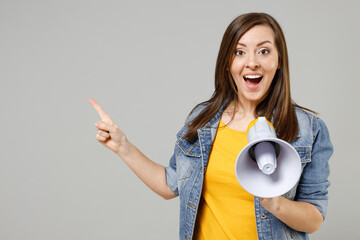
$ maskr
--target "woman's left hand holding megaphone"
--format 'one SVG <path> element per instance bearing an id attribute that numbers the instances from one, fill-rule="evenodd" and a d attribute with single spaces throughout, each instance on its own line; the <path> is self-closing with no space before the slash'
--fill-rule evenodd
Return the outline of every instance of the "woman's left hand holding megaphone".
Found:
<path id="1" fill-rule="evenodd" d="M 321 214 L 315 206 L 306 202 L 296 201 L 290 200 L 281 196 L 271 198 L 260 198 L 262 206 L 269 212 L 277 218 L 292 228 L 301 231 L 307 231 L 308 233 L 312 233 L 321 226 L 323 218 Z M 313 219 L 313 221 L 308 221 L 304 222 L 299 220 L 299 216 L 301 218 L 305 216 L 310 219 Z M 316 222 L 315 219 L 319 219 Z M 314 230 L 308 230 L 312 228 Z"/>
<path id="2" fill-rule="evenodd" d="M 281 198 L 284 198 L 280 196 L 279 197 L 269 198 L 260 198 L 262 206 L 268 211 L 274 214 L 279 208 L 280 206 Z"/>

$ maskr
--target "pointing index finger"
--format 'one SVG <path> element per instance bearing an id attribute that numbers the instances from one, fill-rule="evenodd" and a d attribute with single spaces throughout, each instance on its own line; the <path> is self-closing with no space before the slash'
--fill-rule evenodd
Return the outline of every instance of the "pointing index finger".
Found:
<path id="1" fill-rule="evenodd" d="M 112 119 L 110 117 L 102 108 L 94 99 L 90 98 L 89 101 L 98 113 L 102 120 L 105 121 L 110 122 L 108 123 L 113 123 Z"/>

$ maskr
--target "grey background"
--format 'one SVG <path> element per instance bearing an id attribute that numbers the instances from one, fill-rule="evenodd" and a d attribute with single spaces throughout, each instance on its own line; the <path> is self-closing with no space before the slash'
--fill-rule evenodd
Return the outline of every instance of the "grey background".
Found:
<path id="1" fill-rule="evenodd" d="M 328 126 L 335 149 L 331 162 L 331 177 L 330 198 L 327 218 L 321 229 L 312 235 L 312 239 L 359 239 L 358 222 L 360 196 L 357 177 L 360 164 L 357 152 L 359 131 L 359 36 L 359 3 L 354 1 L 159 1 L 31 0 L 0 0 L 0 127 L 0 240 L 37 239 L 177 239 L 179 207 L 178 199 L 166 201 L 146 188 L 118 157 L 95 140 L 96 130 L 93 124 L 100 118 L 88 102 L 90 97 L 97 100 L 139 149 L 156 162 L 166 165 L 172 153 L 177 133 L 189 112 L 196 103 L 208 99 L 213 91 L 214 68 L 218 49 L 225 28 L 238 15 L 251 11 L 267 12 L 274 16 L 283 27 L 289 50 L 293 99 L 299 104 L 317 111 Z"/>

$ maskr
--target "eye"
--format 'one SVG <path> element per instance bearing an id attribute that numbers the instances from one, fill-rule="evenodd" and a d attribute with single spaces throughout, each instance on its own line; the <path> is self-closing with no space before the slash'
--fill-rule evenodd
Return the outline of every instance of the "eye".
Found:
<path id="1" fill-rule="evenodd" d="M 241 50 L 237 49 L 236 51 L 235 49 L 235 54 L 236 56 L 240 56 L 244 54 L 245 54 L 245 52 Z"/>
<path id="2" fill-rule="evenodd" d="M 259 52 L 260 54 L 265 55 L 269 54 L 271 52 L 267 49 L 261 49 Z"/>

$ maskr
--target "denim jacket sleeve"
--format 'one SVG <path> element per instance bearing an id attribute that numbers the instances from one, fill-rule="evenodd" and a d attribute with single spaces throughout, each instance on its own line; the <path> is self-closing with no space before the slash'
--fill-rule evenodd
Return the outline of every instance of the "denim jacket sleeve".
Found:
<path id="1" fill-rule="evenodd" d="M 176 166 L 175 155 L 174 153 L 170 160 L 169 166 L 165 167 L 166 175 L 166 180 L 168 185 L 173 192 L 177 195 L 179 195 L 177 184 L 176 171 Z"/>
<path id="2" fill-rule="evenodd" d="M 177 166 L 176 161 L 178 153 L 179 155 L 179 150 L 176 145 L 174 151 L 174 152 L 171 158 L 170 157 L 169 165 L 166 167 L 165 168 L 166 178 L 167 184 L 173 192 L 177 195 L 179 195 L 178 185 L 177 176 Z M 178 138 L 183 129 L 177 134 L 177 136 Z"/>
<path id="3" fill-rule="evenodd" d="M 328 162 L 333 152 L 333 147 L 331 143 L 329 133 L 327 128 L 325 124 L 322 120 L 317 117 L 313 116 L 312 123 L 312 146 L 310 156 L 311 161 L 306 164 L 303 170 L 296 193 L 295 200 L 300 201 L 307 202 L 313 204 L 321 213 L 325 219 L 328 200 L 328 196 L 327 195 L 328 191 L 327 189 L 330 185 L 328 178 L 330 171 Z"/>
<path id="4" fill-rule="evenodd" d="M 188 124 L 204 109 L 206 105 L 204 104 L 198 106 L 192 111 L 190 115 L 186 120 L 185 124 L 181 130 L 177 133 L 177 137 L 178 141 L 175 145 L 174 153 L 170 159 L 169 164 L 166 168 L 165 166 L 166 180 L 168 185 L 173 192 L 177 195 L 179 195 L 178 176 L 177 161 L 178 157 L 181 152 L 181 150 L 178 145 L 179 139 L 182 136 L 186 134 Z"/>

